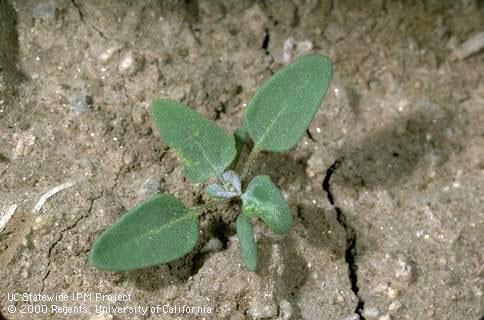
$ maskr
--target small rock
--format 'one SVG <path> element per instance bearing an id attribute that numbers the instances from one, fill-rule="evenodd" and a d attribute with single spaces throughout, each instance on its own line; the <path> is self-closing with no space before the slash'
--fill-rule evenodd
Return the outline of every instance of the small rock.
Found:
<path id="1" fill-rule="evenodd" d="M 373 292 L 380 294 L 385 294 L 383 293 L 388 292 L 389 287 L 387 283 L 378 283 L 373 290 Z"/>
<path id="2" fill-rule="evenodd" d="M 111 61 L 112 57 L 118 52 L 121 50 L 122 46 L 121 44 L 117 43 L 115 43 L 106 49 L 100 54 L 99 55 L 97 59 L 99 64 L 106 64 Z"/>
<path id="3" fill-rule="evenodd" d="M 378 319 L 381 320 L 391 320 L 391 316 L 387 314 L 382 316 Z"/>
<path id="4" fill-rule="evenodd" d="M 145 122 L 146 118 L 146 112 L 144 108 L 135 106 L 133 109 L 131 116 L 133 121 L 136 125 L 141 125 Z"/>
<path id="5" fill-rule="evenodd" d="M 157 193 L 160 189 L 160 179 L 156 177 L 149 177 L 141 186 L 139 191 L 138 194 L 142 199 L 145 199 Z"/>
<path id="6" fill-rule="evenodd" d="M 388 308 L 389 311 L 395 311 L 401 308 L 402 304 L 399 300 L 396 300 L 390 304 Z"/>
<path id="7" fill-rule="evenodd" d="M 40 215 L 35 218 L 33 227 L 31 228 L 35 231 L 36 231 L 44 227 L 46 223 L 46 215 Z"/>
<path id="8" fill-rule="evenodd" d="M 279 312 L 281 316 L 280 319 L 283 320 L 287 320 L 291 319 L 293 313 L 293 309 L 291 303 L 286 300 L 282 300 L 279 307 Z"/>
<path id="9" fill-rule="evenodd" d="M 123 75 L 126 75 L 131 76 L 135 74 L 143 67 L 144 61 L 144 56 L 140 54 L 140 53 L 134 50 L 130 50 L 123 55 L 120 61 L 118 68 L 119 73 Z"/>
<path id="10" fill-rule="evenodd" d="M 397 269 L 395 273 L 395 277 L 400 281 L 407 284 L 412 282 L 414 274 L 414 270 L 412 265 L 404 258 L 400 256 L 397 263 L 398 265 Z"/>
<path id="11" fill-rule="evenodd" d="M 387 293 L 388 296 L 391 301 L 395 300 L 398 295 L 398 290 L 397 290 L 393 288 L 389 287 Z"/>
<path id="12" fill-rule="evenodd" d="M 319 152 L 314 152 L 308 160 L 307 165 L 306 171 L 306 175 L 310 178 L 312 178 L 316 176 L 317 175 L 321 175 L 325 173 L 325 164 Z"/>
<path id="13" fill-rule="evenodd" d="M 223 243 L 218 238 L 214 237 L 209 240 L 201 250 L 202 253 L 211 252 L 216 252 L 220 251 L 223 247 Z"/>
<path id="14" fill-rule="evenodd" d="M 35 144 L 36 138 L 34 135 L 29 132 L 24 132 L 26 133 L 18 134 L 14 134 L 13 138 L 17 140 L 17 144 L 14 151 L 14 154 L 13 158 L 16 159 L 21 158 L 19 157 L 25 156 L 31 153 L 33 149 L 33 145 Z"/>
<path id="15" fill-rule="evenodd" d="M 293 59 L 308 52 L 312 50 L 313 46 L 312 42 L 308 40 L 300 41 L 296 41 L 291 37 L 286 39 L 283 46 L 282 63 L 286 64 L 290 63 Z"/>
<path id="16" fill-rule="evenodd" d="M 70 103 L 70 110 L 78 114 L 86 111 L 91 103 L 91 99 L 89 96 L 85 95 L 80 95 L 82 96 L 76 96 L 69 99 Z"/>
<path id="17" fill-rule="evenodd" d="M 56 8 L 54 4 L 50 2 L 44 2 L 44 3 L 37 4 L 33 10 L 33 15 L 35 19 L 51 19 L 55 17 L 55 14 Z"/>
<path id="18" fill-rule="evenodd" d="M 345 300 L 343 296 L 340 294 L 338 294 L 335 299 L 335 302 L 338 304 L 343 304 Z"/>
<path id="19" fill-rule="evenodd" d="M 379 315 L 379 310 L 375 307 L 365 307 L 364 312 L 363 310 L 363 315 L 366 317 L 371 317 L 375 318 L 376 317 Z"/>
<path id="20" fill-rule="evenodd" d="M 271 301 L 266 300 L 268 299 L 254 299 L 250 305 L 248 311 L 249 316 L 253 319 L 271 318 L 276 316 L 278 311 L 276 305 Z"/>

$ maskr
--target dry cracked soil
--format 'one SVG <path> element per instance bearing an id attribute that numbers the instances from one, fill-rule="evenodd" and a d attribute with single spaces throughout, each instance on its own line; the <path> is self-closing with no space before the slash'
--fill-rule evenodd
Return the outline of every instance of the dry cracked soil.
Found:
<path id="1" fill-rule="evenodd" d="M 482 319 L 484 280 L 484 52 L 464 53 L 467 39 L 479 47 L 477 34 L 484 32 L 484 1 L 332 1 L 314 0 L 270 1 L 166 1 L 0 0 L 0 212 L 6 224 L 0 234 L 0 308 L 5 319 L 334 319 L 339 320 Z M 147 113 L 153 100 L 163 97 L 182 101 L 232 133 L 238 126 L 245 106 L 263 80 L 296 57 L 311 52 L 326 54 L 334 61 L 334 77 L 329 93 L 307 132 L 293 152 L 262 155 L 254 171 L 269 174 L 287 197 L 295 223 L 288 236 L 276 236 L 259 222 L 255 227 L 260 258 L 258 272 L 252 273 L 242 268 L 234 228 L 237 206 L 220 207 L 201 218 L 200 242 L 192 253 L 169 264 L 128 272 L 103 272 L 92 267 L 87 260 L 93 240 L 129 208 L 156 192 L 170 193 L 192 206 L 205 202 L 202 185 L 192 186 L 182 176 L 180 162 L 159 138 Z M 23 301 L 22 293 L 68 295 L 67 301 L 47 302 Z M 180 313 L 180 305 L 206 307 L 201 314 Z M 36 205 L 43 195 L 52 190 L 59 191 L 42 204 Z M 114 294 L 131 296 L 128 301 L 109 301 Z M 100 306 L 122 308 L 101 314 Z M 85 294 L 84 299 L 75 299 L 71 293 Z M 100 302 L 96 294 L 112 295 Z M 135 306 L 148 307 L 145 314 Z"/>

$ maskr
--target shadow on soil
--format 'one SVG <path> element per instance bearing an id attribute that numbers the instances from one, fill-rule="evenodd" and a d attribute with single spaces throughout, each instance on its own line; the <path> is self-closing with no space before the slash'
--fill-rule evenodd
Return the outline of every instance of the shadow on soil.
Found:
<path id="1" fill-rule="evenodd" d="M 411 176 L 418 166 L 439 166 L 446 162 L 452 153 L 458 151 L 461 147 L 452 142 L 452 136 L 455 130 L 454 115 L 448 111 L 440 109 L 428 112 L 417 112 L 409 115 L 365 138 L 348 145 L 341 150 L 338 158 L 343 161 L 334 178 L 345 184 L 357 187 L 370 188 L 381 186 L 388 188 L 396 188 L 407 178 Z"/>
<path id="2" fill-rule="evenodd" d="M 271 237 L 265 236 L 258 238 L 258 272 L 264 277 L 272 277 L 276 280 L 275 295 L 278 297 L 291 302 L 292 308 L 292 319 L 302 319 L 301 312 L 298 306 L 297 299 L 299 291 L 306 281 L 309 273 L 307 265 L 306 259 L 298 253 L 294 245 L 295 241 L 290 235 L 285 237 L 280 241 L 276 241 Z M 277 242 L 280 246 L 282 259 L 281 263 L 284 267 L 281 277 L 277 275 L 277 270 L 271 270 L 271 254 L 273 251 L 273 245 Z"/>
<path id="3" fill-rule="evenodd" d="M 17 69 L 19 53 L 19 48 L 17 26 L 16 14 L 15 10 L 7 0 L 0 0 L 0 74 L 4 73 L 6 82 L 9 87 L 13 88 L 17 82 L 21 80 L 22 76 L 21 72 Z"/>
<path id="4" fill-rule="evenodd" d="M 277 184 L 282 190 L 290 190 L 296 185 L 300 185 L 302 190 L 298 191 L 298 194 L 291 194 L 289 198 L 289 205 L 292 209 L 294 221 L 293 232 L 304 238 L 313 246 L 327 251 L 329 256 L 336 260 L 345 257 L 345 236 L 343 228 L 338 224 L 334 210 L 326 211 L 320 208 L 303 204 L 298 199 L 309 197 L 303 191 L 306 186 L 315 183 L 306 177 L 305 168 L 308 159 L 295 156 L 291 151 L 287 153 L 263 153 L 257 162 L 265 166 L 256 168 L 254 175 L 261 174 L 268 174 L 273 182 Z M 280 298 L 290 301 L 293 307 L 293 317 L 297 319 L 301 318 L 301 311 L 298 307 L 299 292 L 308 279 L 309 273 L 306 260 L 294 245 L 296 241 L 290 234 L 281 240 L 281 254 L 285 268 L 281 276 L 277 278 L 277 291 Z M 270 254 L 272 250 L 272 245 L 276 242 L 271 237 L 260 239 L 258 244 L 260 260 L 260 268 L 265 271 L 270 264 Z M 321 193 L 321 197 L 326 197 L 326 193 Z M 334 232 L 328 233 L 328 229 Z"/>

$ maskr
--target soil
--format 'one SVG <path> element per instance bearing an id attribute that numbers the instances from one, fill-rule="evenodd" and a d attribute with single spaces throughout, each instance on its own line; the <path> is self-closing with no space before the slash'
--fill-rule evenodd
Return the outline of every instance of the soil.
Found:
<path id="1" fill-rule="evenodd" d="M 484 3 L 480 1 L 286 1 L 163 1 L 115 2 L 73 0 L 29 1 L 0 1 L 0 213 L 15 205 L 19 207 L 0 235 L 0 312 L 8 319 L 130 319 L 396 319 L 479 319 L 483 318 L 484 177 L 484 53 L 459 59 L 454 55 L 457 46 L 484 29 Z M 159 138 L 147 113 L 151 102 L 164 96 L 189 105 L 231 133 L 239 126 L 244 107 L 263 80 L 287 63 L 310 51 L 328 55 L 334 62 L 334 78 L 327 97 L 297 149 L 284 154 L 262 154 L 255 172 L 269 174 L 288 198 L 295 224 L 287 236 L 276 236 L 258 221 L 255 228 L 260 258 L 258 271 L 253 274 L 242 267 L 233 224 L 238 207 L 221 207 L 202 217 L 200 243 L 192 253 L 169 264 L 131 272 L 103 272 L 92 267 L 87 260 L 93 240 L 127 210 L 156 191 L 171 193 L 191 206 L 204 202 L 203 185 L 192 186 L 181 174 L 181 164 Z M 210 314 L 159 313 L 107 315 L 51 312 L 54 303 L 64 308 L 84 305 L 95 311 L 95 294 L 131 294 L 130 300 L 103 304 L 114 306 L 199 306 L 212 309 Z M 9 293 L 92 294 L 92 299 L 48 303 L 9 301 Z M 38 213 L 32 211 L 42 195 L 65 182 L 74 184 L 49 198 Z M 20 313 L 25 306 L 47 304 L 49 312 L 33 314 Z M 205 244 L 215 237 L 222 242 L 222 250 L 206 250 Z"/>

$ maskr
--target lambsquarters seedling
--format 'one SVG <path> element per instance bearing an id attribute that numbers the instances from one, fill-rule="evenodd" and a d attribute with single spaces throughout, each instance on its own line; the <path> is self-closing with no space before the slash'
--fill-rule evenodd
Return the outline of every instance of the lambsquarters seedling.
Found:
<path id="1" fill-rule="evenodd" d="M 276 73 L 258 89 L 246 108 L 241 127 L 232 135 L 190 108 L 175 101 L 163 99 L 152 103 L 152 117 L 164 142 L 176 153 L 183 163 L 183 175 L 193 183 L 203 183 L 210 179 L 218 181 L 207 186 L 205 190 L 210 199 L 203 205 L 190 209 L 170 194 L 158 194 L 134 207 L 122 216 L 109 228 L 96 239 L 90 255 L 90 263 L 101 269 L 116 271 L 132 270 L 170 262 L 190 252 L 197 244 L 199 231 L 198 217 L 218 203 L 237 198 L 241 199 L 241 211 L 236 220 L 236 230 L 239 240 L 242 262 L 248 270 L 255 271 L 257 266 L 257 250 L 252 225 L 255 218 L 262 220 L 274 233 L 285 234 L 290 229 L 292 222 L 291 212 L 281 192 L 267 175 L 254 176 L 248 183 L 253 164 L 261 151 L 279 152 L 288 151 L 296 145 L 309 126 L 325 95 L 332 76 L 332 63 L 326 56 L 312 54 L 300 58 Z M 235 166 L 242 148 L 249 138 L 253 139 L 253 147 L 240 175 L 226 168 Z"/>

